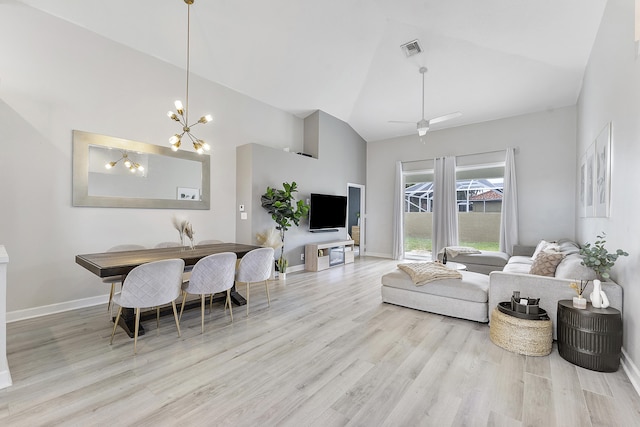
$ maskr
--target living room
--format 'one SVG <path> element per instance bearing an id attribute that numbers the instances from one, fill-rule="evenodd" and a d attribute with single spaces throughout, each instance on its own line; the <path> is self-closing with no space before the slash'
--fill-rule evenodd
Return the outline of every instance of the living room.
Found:
<path id="1" fill-rule="evenodd" d="M 193 224 L 198 237 L 248 242 L 270 222 L 256 200 L 244 200 L 243 190 L 256 193 L 285 181 L 298 181 L 302 197 L 314 191 L 345 194 L 347 182 L 366 185 L 366 256 L 391 258 L 393 237 L 391 204 L 396 161 L 422 160 L 447 155 L 461 156 L 516 147 L 520 219 L 520 244 L 535 245 L 540 238 L 572 238 L 581 243 L 593 241 L 599 232 L 606 231 L 608 247 L 625 249 L 631 255 L 617 263 L 612 278 L 624 288 L 624 313 L 623 364 L 637 391 L 640 380 L 640 336 L 637 331 L 640 315 L 633 307 L 640 299 L 640 291 L 634 283 L 639 267 L 640 242 L 633 239 L 640 227 L 631 216 L 640 206 L 633 189 L 638 178 L 640 93 L 638 49 L 634 36 L 634 1 L 608 0 L 575 104 L 431 132 L 425 145 L 414 135 L 366 142 L 345 123 L 322 111 L 303 119 L 192 74 L 190 109 L 207 113 L 215 105 L 216 123 L 200 130 L 211 145 L 211 209 L 182 211 Z M 106 303 L 108 288 L 73 262 L 76 254 L 98 252 L 131 239 L 146 245 L 177 239 L 170 220 L 175 211 L 156 209 L 80 208 L 72 206 L 72 130 L 77 129 L 161 145 L 176 130 L 165 114 L 175 98 L 184 94 L 184 70 L 17 1 L 0 5 L 0 122 L 3 135 L 0 174 L 5 202 L 0 210 L 0 243 L 8 249 L 10 259 L 6 301 L 8 322 Z M 605 218 L 582 218 L 578 211 L 578 170 L 582 156 L 608 122 L 612 124 L 611 214 Z M 294 153 L 305 152 L 313 119 L 323 124 L 315 133 L 319 143 L 340 151 L 341 143 L 322 131 L 332 129 L 352 141 L 351 152 L 331 151 L 312 160 Z M 249 173 L 238 166 L 248 148 L 271 156 L 253 181 L 243 182 Z M 291 231 L 292 267 L 301 267 L 299 256 L 303 243 L 320 239 L 301 229 Z M 331 159 L 323 156 L 342 156 L 340 183 L 328 183 L 323 176 L 312 182 L 309 177 L 332 169 Z M 237 205 L 253 203 L 248 228 L 241 219 Z M 307 170 L 312 163 L 327 163 L 318 170 Z M 173 334 L 166 327 L 159 334 Z M 181 19 L 175 26 L 182 31 Z"/>

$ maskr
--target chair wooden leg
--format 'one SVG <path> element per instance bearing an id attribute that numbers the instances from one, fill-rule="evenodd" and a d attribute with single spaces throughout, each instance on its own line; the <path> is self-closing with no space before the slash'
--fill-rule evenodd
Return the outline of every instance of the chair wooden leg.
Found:
<path id="1" fill-rule="evenodd" d="M 136 310 L 135 328 L 134 335 L 134 354 L 138 353 L 137 352 L 137 341 L 139 329 L 140 313 L 141 309 L 138 307 Z"/>
<path id="2" fill-rule="evenodd" d="M 157 313 L 157 330 L 159 330 L 159 325 L 160 313 L 160 309 L 159 305 L 156 309 Z"/>
<path id="3" fill-rule="evenodd" d="M 214 295 L 213 292 L 210 296 L 210 313 L 212 313 L 212 304 Z"/>
<path id="4" fill-rule="evenodd" d="M 246 294 L 246 307 L 247 305 L 246 311 L 247 317 L 249 313 L 249 303 L 250 289 L 250 285 L 247 281 L 246 286 L 247 289 Z"/>
<path id="5" fill-rule="evenodd" d="M 227 303 L 229 305 L 231 320 L 233 323 L 233 317 L 232 306 L 230 298 L 230 289 L 227 289 L 227 294 L 225 304 L 225 312 L 226 310 Z"/>
<path id="6" fill-rule="evenodd" d="M 181 320 L 187 295 L 187 292 L 183 292 L 183 298 L 181 306 L 180 314 L 179 319 Z"/>
<path id="7" fill-rule="evenodd" d="M 268 284 L 268 280 L 265 280 L 265 286 L 268 300 L 268 304 L 270 307 L 270 298 Z"/>
<path id="8" fill-rule="evenodd" d="M 206 302 L 206 295 L 202 294 L 201 297 L 201 333 L 204 333 L 204 317 Z"/>
<path id="9" fill-rule="evenodd" d="M 172 301 L 172 304 L 174 316 L 178 332 L 179 337 L 181 336 L 181 332 L 180 329 L 178 316 L 177 312 L 177 308 L 175 302 L 176 301 Z"/>
<path id="10" fill-rule="evenodd" d="M 114 335 L 116 331 L 117 325 L 118 327 L 119 320 L 121 316 L 122 311 L 122 307 L 119 307 L 119 308 L 115 321 L 113 330 L 111 335 L 110 344 L 111 345 L 113 341 Z"/>

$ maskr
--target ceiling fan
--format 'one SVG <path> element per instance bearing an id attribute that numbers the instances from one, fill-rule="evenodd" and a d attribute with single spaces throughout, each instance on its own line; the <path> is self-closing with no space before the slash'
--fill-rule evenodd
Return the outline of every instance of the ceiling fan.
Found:
<path id="1" fill-rule="evenodd" d="M 427 120 L 424 116 L 424 99 L 425 95 L 424 84 L 424 76 L 427 71 L 427 67 L 422 67 L 418 70 L 422 75 L 422 119 L 417 122 L 417 128 L 419 136 L 425 136 L 431 125 L 455 118 L 457 118 L 463 114 L 460 112 L 456 112 L 450 113 L 445 115 L 432 118 Z M 389 121 L 389 123 L 412 123 L 414 122 L 402 121 Z"/>

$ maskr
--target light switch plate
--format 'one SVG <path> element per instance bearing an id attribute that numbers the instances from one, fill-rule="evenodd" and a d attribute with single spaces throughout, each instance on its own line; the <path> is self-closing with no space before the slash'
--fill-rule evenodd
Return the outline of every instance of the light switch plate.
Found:
<path id="1" fill-rule="evenodd" d="M 246 220 L 248 217 L 246 212 L 242 212 L 241 215 L 241 220 Z"/>

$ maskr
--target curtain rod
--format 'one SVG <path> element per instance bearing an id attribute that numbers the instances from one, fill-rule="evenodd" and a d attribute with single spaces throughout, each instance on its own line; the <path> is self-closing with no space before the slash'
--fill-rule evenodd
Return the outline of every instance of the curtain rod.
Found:
<path id="1" fill-rule="evenodd" d="M 509 147 L 509 148 L 497 150 L 488 151 L 484 152 L 470 153 L 458 155 L 454 156 L 457 157 L 463 157 L 479 155 L 497 153 L 501 152 L 505 152 L 510 148 L 514 148 L 515 152 L 516 155 L 519 151 L 519 147 Z M 429 158 L 427 159 L 413 160 L 405 161 L 401 161 L 401 163 L 406 164 L 404 163 L 422 162 L 426 161 L 433 160 L 433 158 Z M 440 158 L 445 156 L 441 156 L 439 157 L 434 157 L 436 158 Z"/>

